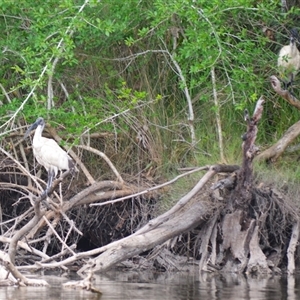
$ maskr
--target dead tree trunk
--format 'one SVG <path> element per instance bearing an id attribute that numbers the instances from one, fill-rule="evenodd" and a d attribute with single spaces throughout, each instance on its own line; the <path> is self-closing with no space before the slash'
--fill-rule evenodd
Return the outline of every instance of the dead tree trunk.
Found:
<path id="1" fill-rule="evenodd" d="M 257 135 L 257 126 L 262 114 L 264 101 L 261 97 L 258 101 L 252 118 L 249 117 L 248 111 L 245 111 L 245 120 L 247 123 L 247 131 L 244 135 L 242 148 L 243 154 L 243 160 L 241 169 L 237 171 L 237 183 L 235 187 L 228 196 L 229 206 L 224 214 L 220 216 L 220 229 L 219 234 L 222 238 L 218 245 L 219 251 L 211 250 L 217 252 L 216 267 L 221 267 L 222 271 L 231 272 L 265 273 L 276 272 L 280 272 L 279 265 L 283 266 L 284 257 L 288 256 L 290 266 L 289 269 L 293 273 L 294 263 L 295 243 L 298 239 L 298 235 L 295 234 L 295 230 L 284 230 L 287 228 L 299 228 L 293 224 L 298 224 L 298 219 L 297 214 L 294 214 L 293 209 L 288 208 L 283 196 L 274 189 L 269 188 L 265 189 L 260 189 L 254 186 L 253 179 L 252 161 L 258 150 L 254 143 Z M 287 245 L 289 242 L 290 246 L 287 253 Z M 288 212 L 289 217 L 285 214 Z"/>
<path id="2" fill-rule="evenodd" d="M 242 166 L 238 173 L 237 180 L 237 185 L 234 192 L 234 201 L 233 206 L 236 207 L 244 208 L 248 206 L 250 202 L 252 197 L 253 181 L 253 171 L 252 162 L 254 158 L 258 151 L 258 147 L 254 143 L 258 132 L 257 125 L 262 116 L 263 106 L 264 101 L 262 97 L 258 100 L 253 116 L 250 118 L 248 110 L 245 109 L 244 118 L 247 123 L 247 132 L 242 136 L 243 140 L 242 147 L 243 157 Z"/>
<path id="3" fill-rule="evenodd" d="M 258 131 L 257 126 L 262 114 L 264 101 L 262 97 L 258 100 L 252 117 L 249 116 L 248 110 L 245 110 L 244 118 L 247 123 L 247 131 L 242 137 L 243 141 L 242 145 L 243 159 L 241 168 L 237 172 L 237 183 L 229 198 L 230 211 L 221 219 L 221 224 L 223 240 L 221 247 L 222 251 L 219 252 L 219 260 L 223 260 L 223 271 L 240 273 L 245 271 L 251 261 L 251 267 L 258 269 L 258 266 L 262 266 L 267 269 L 266 259 L 260 257 L 261 251 L 259 247 L 258 231 L 257 220 L 251 216 L 250 205 L 253 199 L 254 188 L 253 183 L 253 169 L 252 162 L 259 148 L 254 145 Z M 251 259 L 249 261 L 249 254 Z"/>

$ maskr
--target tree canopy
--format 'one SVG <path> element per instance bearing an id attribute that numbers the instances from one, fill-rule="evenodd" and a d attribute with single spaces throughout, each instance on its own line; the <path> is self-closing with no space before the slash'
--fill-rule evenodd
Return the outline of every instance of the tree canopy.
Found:
<path id="1" fill-rule="evenodd" d="M 169 0 L 141 1 L 106 1 L 45 1 L 37 4 L 31 1 L 21 1 L 18 6 L 11 1 L 2 0 L 1 5 L 0 57 L 1 63 L 1 104 L 0 109 L 2 138 L 14 128 L 16 120 L 22 121 L 18 126 L 42 116 L 54 126 L 60 125 L 60 130 L 70 138 L 70 143 L 76 143 L 83 134 L 97 132 L 125 133 L 133 143 L 140 128 L 147 128 L 153 137 L 153 143 L 158 149 L 160 162 L 165 161 L 161 149 L 170 149 L 168 162 L 177 163 L 187 162 L 190 152 L 209 155 L 225 151 L 224 141 L 231 142 L 242 133 L 241 113 L 246 107 L 252 107 L 259 96 L 263 94 L 267 98 L 266 111 L 260 136 L 262 143 L 268 143 L 287 129 L 286 125 L 297 121 L 297 114 L 287 104 L 279 101 L 270 88 L 269 77 L 276 73 L 276 59 L 279 48 L 288 41 L 288 30 L 297 24 L 299 8 L 290 3 L 288 11 L 277 1 L 262 2 L 250 0 L 212 1 Z M 233 133 L 232 126 L 241 128 Z"/>

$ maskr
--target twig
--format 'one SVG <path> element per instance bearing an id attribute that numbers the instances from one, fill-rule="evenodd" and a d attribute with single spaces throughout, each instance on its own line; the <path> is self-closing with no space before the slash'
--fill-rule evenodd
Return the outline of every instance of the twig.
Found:
<path id="1" fill-rule="evenodd" d="M 18 241 L 18 246 L 33 254 L 38 256 L 44 259 L 44 260 L 48 259 L 52 259 L 48 255 L 34 248 L 33 248 L 26 243 L 22 241 Z M 0 236 L 0 241 L 3 243 L 10 243 L 12 239 L 13 238 L 8 238 L 4 236 Z"/>
<path id="2" fill-rule="evenodd" d="M 0 87 L 8 102 L 9 103 L 11 103 L 11 100 L 8 94 L 2 84 L 0 82 Z"/>
<path id="3" fill-rule="evenodd" d="M 76 145 L 77 148 L 85 149 L 86 150 L 96 154 L 103 158 L 112 170 L 116 176 L 118 181 L 122 184 L 124 183 L 124 181 L 119 173 L 109 158 L 102 152 L 96 149 L 89 146 L 83 145 Z"/>
<path id="4" fill-rule="evenodd" d="M 45 263 L 49 261 L 54 261 L 59 258 L 66 254 L 68 251 L 69 253 L 69 249 L 64 249 L 63 251 L 59 253 L 48 258 L 42 260 L 40 263 Z M 69 247 L 69 248 L 73 250 L 75 250 L 77 245 L 75 244 L 74 244 Z"/>
<path id="5" fill-rule="evenodd" d="M 65 241 L 67 241 L 72 231 L 73 227 L 74 226 L 70 227 L 65 237 Z M 63 253 L 65 249 L 65 244 L 63 244 L 61 249 L 61 253 Z M 67 249 L 72 249 L 70 247 Z"/>
<path id="6" fill-rule="evenodd" d="M 133 194 L 123 197 L 113 200 L 108 201 L 101 203 L 93 203 L 89 205 L 92 206 L 101 206 L 109 204 L 113 204 L 124 200 L 133 198 L 150 192 L 161 188 L 165 186 L 169 185 L 175 182 L 179 179 L 186 176 L 200 171 L 207 170 L 209 169 L 209 166 L 203 166 L 205 167 L 200 167 L 179 175 L 169 181 L 151 188 L 141 191 L 137 193 Z"/>
<path id="7" fill-rule="evenodd" d="M 57 225 L 60 220 L 59 214 L 58 216 L 57 214 L 53 220 L 52 219 L 52 223 L 51 227 L 49 226 L 48 225 L 48 229 L 45 235 L 44 240 L 43 253 L 46 253 L 47 251 L 47 249 L 51 241 L 51 237 L 54 232 L 54 230 L 53 230 Z M 43 218 L 46 223 L 47 224 L 49 223 L 45 220 L 47 219 L 48 221 L 48 218 L 44 216 L 44 218 Z"/>
<path id="8" fill-rule="evenodd" d="M 23 167 L 19 161 L 14 158 L 11 154 L 6 151 L 1 147 L 0 146 L 0 151 L 12 160 L 17 166 L 23 174 L 27 176 L 32 178 L 36 185 L 41 189 L 42 189 L 40 185 L 35 178 L 31 176 L 30 172 L 25 168 Z"/>
<path id="9" fill-rule="evenodd" d="M 15 226 L 17 225 L 27 217 L 28 217 L 29 214 L 33 212 L 33 208 L 32 207 L 30 208 L 21 215 L 16 217 L 0 223 L 1 226 L 11 222 L 15 221 L 15 223 L 9 230 L 5 232 L 6 237 L 7 235 L 13 227 L 17 227 Z"/>
<path id="10" fill-rule="evenodd" d="M 193 146 L 196 145 L 196 136 L 194 126 L 194 114 L 192 101 L 188 87 L 185 77 L 182 70 L 180 66 L 173 55 L 168 51 L 163 49 L 163 53 L 168 55 L 170 59 L 176 70 L 176 74 L 177 74 L 181 81 L 183 86 L 183 90 L 188 106 L 189 115 L 188 120 L 188 125 L 190 129 L 191 137 L 191 142 Z M 165 43 L 161 38 L 161 41 L 164 45 L 167 50 L 167 47 Z"/>
<path id="11" fill-rule="evenodd" d="M 40 206 L 41 198 L 39 197 L 32 201 L 34 206 L 35 216 L 24 226 L 18 231 L 16 232 L 12 238 L 11 242 L 9 246 L 8 254 L 13 265 L 15 262 L 15 257 L 17 249 L 18 241 L 22 239 L 25 235 L 27 233 L 36 225 L 43 216 L 45 213 L 45 211 L 41 211 Z"/>
<path id="12" fill-rule="evenodd" d="M 55 235 L 59 240 L 62 244 L 64 246 L 75 256 L 76 256 L 76 253 L 64 242 L 56 231 L 53 227 L 52 225 L 44 215 L 43 218 L 44 220 L 51 229 Z"/>
<path id="13" fill-rule="evenodd" d="M 71 228 L 75 230 L 78 234 L 82 236 L 83 234 L 79 229 L 78 230 L 74 224 L 74 221 L 69 219 L 67 215 L 62 211 L 61 210 L 59 211 L 69 224 Z"/>

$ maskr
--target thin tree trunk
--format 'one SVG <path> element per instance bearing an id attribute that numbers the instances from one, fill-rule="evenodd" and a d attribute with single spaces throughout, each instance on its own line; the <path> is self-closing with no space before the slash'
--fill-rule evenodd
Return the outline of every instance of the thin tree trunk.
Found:
<path id="1" fill-rule="evenodd" d="M 213 66 L 211 70 L 211 74 L 213 89 L 213 95 L 215 108 L 216 118 L 217 127 L 218 139 L 219 143 L 220 157 L 221 161 L 225 163 L 224 150 L 223 142 L 222 129 L 220 113 L 220 106 L 217 93 L 216 82 L 215 73 L 215 69 Z"/>

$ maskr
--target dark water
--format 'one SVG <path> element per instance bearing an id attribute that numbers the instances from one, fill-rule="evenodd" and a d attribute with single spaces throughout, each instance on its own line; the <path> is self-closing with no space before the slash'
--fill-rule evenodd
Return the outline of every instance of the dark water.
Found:
<path id="1" fill-rule="evenodd" d="M 162 273 L 118 272 L 111 272 L 95 276 L 94 286 L 103 292 L 101 297 L 90 292 L 85 291 L 62 288 L 60 284 L 72 280 L 78 280 L 81 278 L 74 276 L 60 276 L 53 273 L 50 275 L 40 275 L 36 278 L 43 278 L 52 286 L 48 287 L 0 287 L 0 300 L 4 299 L 19 300 L 40 300 L 44 299 L 55 300 L 63 299 L 82 300 L 98 299 L 105 300 L 127 299 L 138 300 L 144 299 L 149 300 L 169 299 L 176 300 L 192 300 L 196 299 L 207 300 L 245 300 L 263 299 L 272 300 L 281 300 L 285 299 L 292 300 L 300 299 L 299 287 L 300 281 L 300 277 L 288 276 L 274 276 L 254 278 L 231 274 L 226 276 L 222 275 L 204 274 L 200 277 L 196 271 L 194 274 L 186 273 Z"/>

